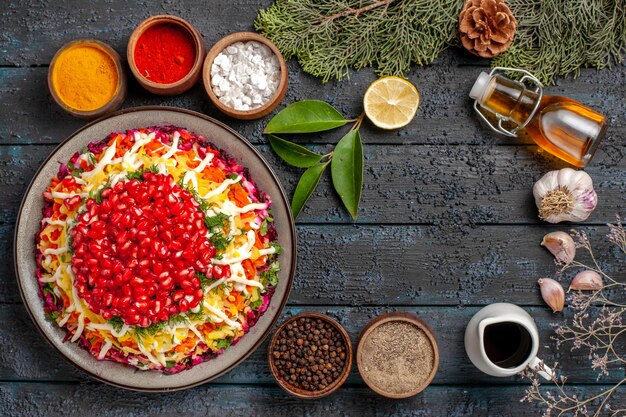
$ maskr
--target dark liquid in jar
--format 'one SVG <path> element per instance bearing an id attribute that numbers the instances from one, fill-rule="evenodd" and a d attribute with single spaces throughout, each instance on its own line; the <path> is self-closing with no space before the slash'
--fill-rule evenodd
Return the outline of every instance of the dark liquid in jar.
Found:
<path id="1" fill-rule="evenodd" d="M 530 334 L 524 327 L 516 323 L 510 322 L 504 322 L 488 325 L 485 329 L 483 339 L 483 343 L 486 354 L 489 360 L 496 365 L 502 368 L 514 368 L 524 363 L 531 353 L 532 341 Z"/>

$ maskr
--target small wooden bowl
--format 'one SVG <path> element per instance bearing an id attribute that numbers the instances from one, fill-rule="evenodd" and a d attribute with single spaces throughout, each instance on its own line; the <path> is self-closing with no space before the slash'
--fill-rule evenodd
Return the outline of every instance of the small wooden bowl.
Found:
<path id="1" fill-rule="evenodd" d="M 155 94 L 164 95 L 175 95 L 180 94 L 190 89 L 199 79 L 203 61 L 205 54 L 205 43 L 200 33 L 195 27 L 185 20 L 177 16 L 171 15 L 156 15 L 149 18 L 140 23 L 134 31 L 129 39 L 127 50 L 127 59 L 132 73 L 139 83 L 147 90 Z M 165 84 L 157 83 L 149 80 L 140 73 L 136 65 L 134 57 L 135 49 L 137 43 L 142 34 L 149 28 L 159 24 L 174 24 L 186 30 L 191 36 L 194 41 L 196 58 L 192 67 L 188 74 L 181 79 L 173 83 Z"/>
<path id="2" fill-rule="evenodd" d="M 395 399 L 407 398 L 415 395 L 424 390 L 433 380 L 438 370 L 439 360 L 438 346 L 435 338 L 430 328 L 416 314 L 403 312 L 392 312 L 377 317 L 370 321 L 364 328 L 361 333 L 357 347 L 356 356 L 357 367 L 361 376 L 368 386 L 377 393 L 385 397 Z M 382 388 L 373 384 L 364 368 L 363 362 L 364 344 L 371 332 L 380 325 L 390 322 L 406 322 L 411 324 L 422 330 L 426 335 L 431 343 L 434 350 L 433 367 L 427 379 L 420 385 L 409 392 L 399 394 L 386 391 Z"/>
<path id="3" fill-rule="evenodd" d="M 92 119 L 114 111 L 120 108 L 126 98 L 127 88 L 127 79 L 120 55 L 109 45 L 96 39 L 86 38 L 84 39 L 78 39 L 67 43 L 58 50 L 53 57 L 48 70 L 47 80 L 50 93 L 55 102 L 68 113 L 76 117 L 83 119 Z M 82 44 L 96 46 L 111 56 L 115 63 L 116 69 L 118 73 L 118 82 L 116 92 L 107 103 L 100 108 L 88 111 L 83 111 L 70 107 L 62 101 L 54 86 L 53 75 L 58 57 L 66 50 Z"/>
<path id="4" fill-rule="evenodd" d="M 236 32 L 225 37 L 218 41 L 209 51 L 204 62 L 203 71 L 203 81 L 204 87 L 211 101 L 220 111 L 233 118 L 245 120 L 251 120 L 260 118 L 268 114 L 276 108 L 285 96 L 288 84 L 288 72 L 287 65 L 281 53 L 275 45 L 268 39 L 254 32 Z M 246 111 L 236 110 L 221 103 L 213 91 L 211 83 L 211 67 L 215 58 L 227 47 L 237 42 L 248 42 L 255 41 L 264 44 L 275 54 L 279 61 L 280 65 L 280 78 L 279 83 L 273 96 L 263 105 L 257 108 Z"/>
<path id="5" fill-rule="evenodd" d="M 336 321 L 325 315 L 313 312 L 303 312 L 292 317 L 283 322 L 276 330 L 273 335 L 269 345 L 268 360 L 271 372 L 275 380 L 282 389 L 293 396 L 304 399 L 315 399 L 327 396 L 336 391 L 346 380 L 351 370 L 353 362 L 353 353 L 350 338 L 345 329 Z M 272 354 L 273 348 L 277 343 L 280 332 L 289 324 L 303 317 L 314 319 L 321 319 L 330 324 L 338 330 L 344 341 L 346 348 L 346 357 L 344 369 L 339 377 L 331 384 L 322 390 L 316 391 L 309 391 L 292 386 L 281 378 L 274 363 L 274 359 Z"/>

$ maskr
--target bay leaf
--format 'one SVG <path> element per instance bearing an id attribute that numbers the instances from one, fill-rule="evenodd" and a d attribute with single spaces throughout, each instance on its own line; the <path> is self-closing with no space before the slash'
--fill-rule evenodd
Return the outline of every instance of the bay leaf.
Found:
<path id="1" fill-rule="evenodd" d="M 303 100 L 291 104 L 283 109 L 270 120 L 264 130 L 263 134 L 278 133 L 309 133 L 325 131 L 342 126 L 348 122 L 336 109 L 326 102 L 318 100 Z"/>
<path id="2" fill-rule="evenodd" d="M 364 158 L 361 138 L 358 130 L 351 130 L 339 141 L 334 150 L 331 166 L 332 181 L 335 189 L 339 195 L 344 205 L 355 221 L 358 215 L 358 209 L 362 191 Z"/>
<path id="3" fill-rule="evenodd" d="M 317 186 L 324 171 L 330 161 L 322 163 L 319 163 L 308 168 L 302 175 L 296 187 L 292 201 L 291 206 L 294 218 L 298 218 L 297 217 L 304 206 Z"/>
<path id="4" fill-rule="evenodd" d="M 305 147 L 296 144 L 273 135 L 269 135 L 268 139 L 272 148 L 278 156 L 290 165 L 302 168 L 307 168 L 319 163 L 324 156 L 311 151 Z"/>

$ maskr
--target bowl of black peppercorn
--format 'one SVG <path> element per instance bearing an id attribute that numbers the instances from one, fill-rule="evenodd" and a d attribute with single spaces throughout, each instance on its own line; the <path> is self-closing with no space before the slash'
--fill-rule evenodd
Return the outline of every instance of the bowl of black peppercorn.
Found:
<path id="1" fill-rule="evenodd" d="M 278 327 L 270 342 L 268 356 L 269 365 L 274 379 L 283 390 L 290 394 L 303 399 L 312 399 L 324 397 L 336 391 L 346 380 L 352 367 L 352 348 L 349 335 L 341 325 L 331 318 L 321 314 L 312 312 L 305 312 L 289 318 Z"/>

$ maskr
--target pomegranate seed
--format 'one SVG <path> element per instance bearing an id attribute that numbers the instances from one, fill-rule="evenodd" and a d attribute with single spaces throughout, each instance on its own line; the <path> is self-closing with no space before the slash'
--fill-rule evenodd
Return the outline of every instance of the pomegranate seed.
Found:
<path id="1" fill-rule="evenodd" d="M 190 193 L 173 183 L 173 177 L 147 172 L 140 181 L 119 182 L 101 192 L 101 204 L 90 198 L 86 203 L 87 211 L 77 217 L 78 223 L 70 232 L 74 254 L 71 265 L 75 275 L 74 284 L 78 293 L 92 308 L 106 319 L 119 315 L 127 325 L 148 326 L 152 323 L 168 320 L 171 314 L 176 314 L 198 306 L 204 295 L 195 271 L 205 272 L 209 275 L 224 277 L 231 275 L 229 266 L 211 266 L 211 260 L 215 255 L 215 249 L 206 238 L 207 230 L 204 224 L 204 214 L 197 209 L 199 204 Z"/>
<path id="2" fill-rule="evenodd" d="M 163 288 L 169 288 L 172 284 L 173 283 L 173 279 L 170 277 L 168 277 L 159 282 L 159 286 Z"/>
<path id="3" fill-rule="evenodd" d="M 215 265 L 213 265 L 212 272 L 213 277 L 217 279 L 220 279 L 224 277 L 225 275 L 225 266 Z"/>
<path id="4" fill-rule="evenodd" d="M 180 290 L 176 291 L 172 294 L 172 300 L 175 302 L 177 302 L 181 300 L 184 296 L 184 291 Z"/>

